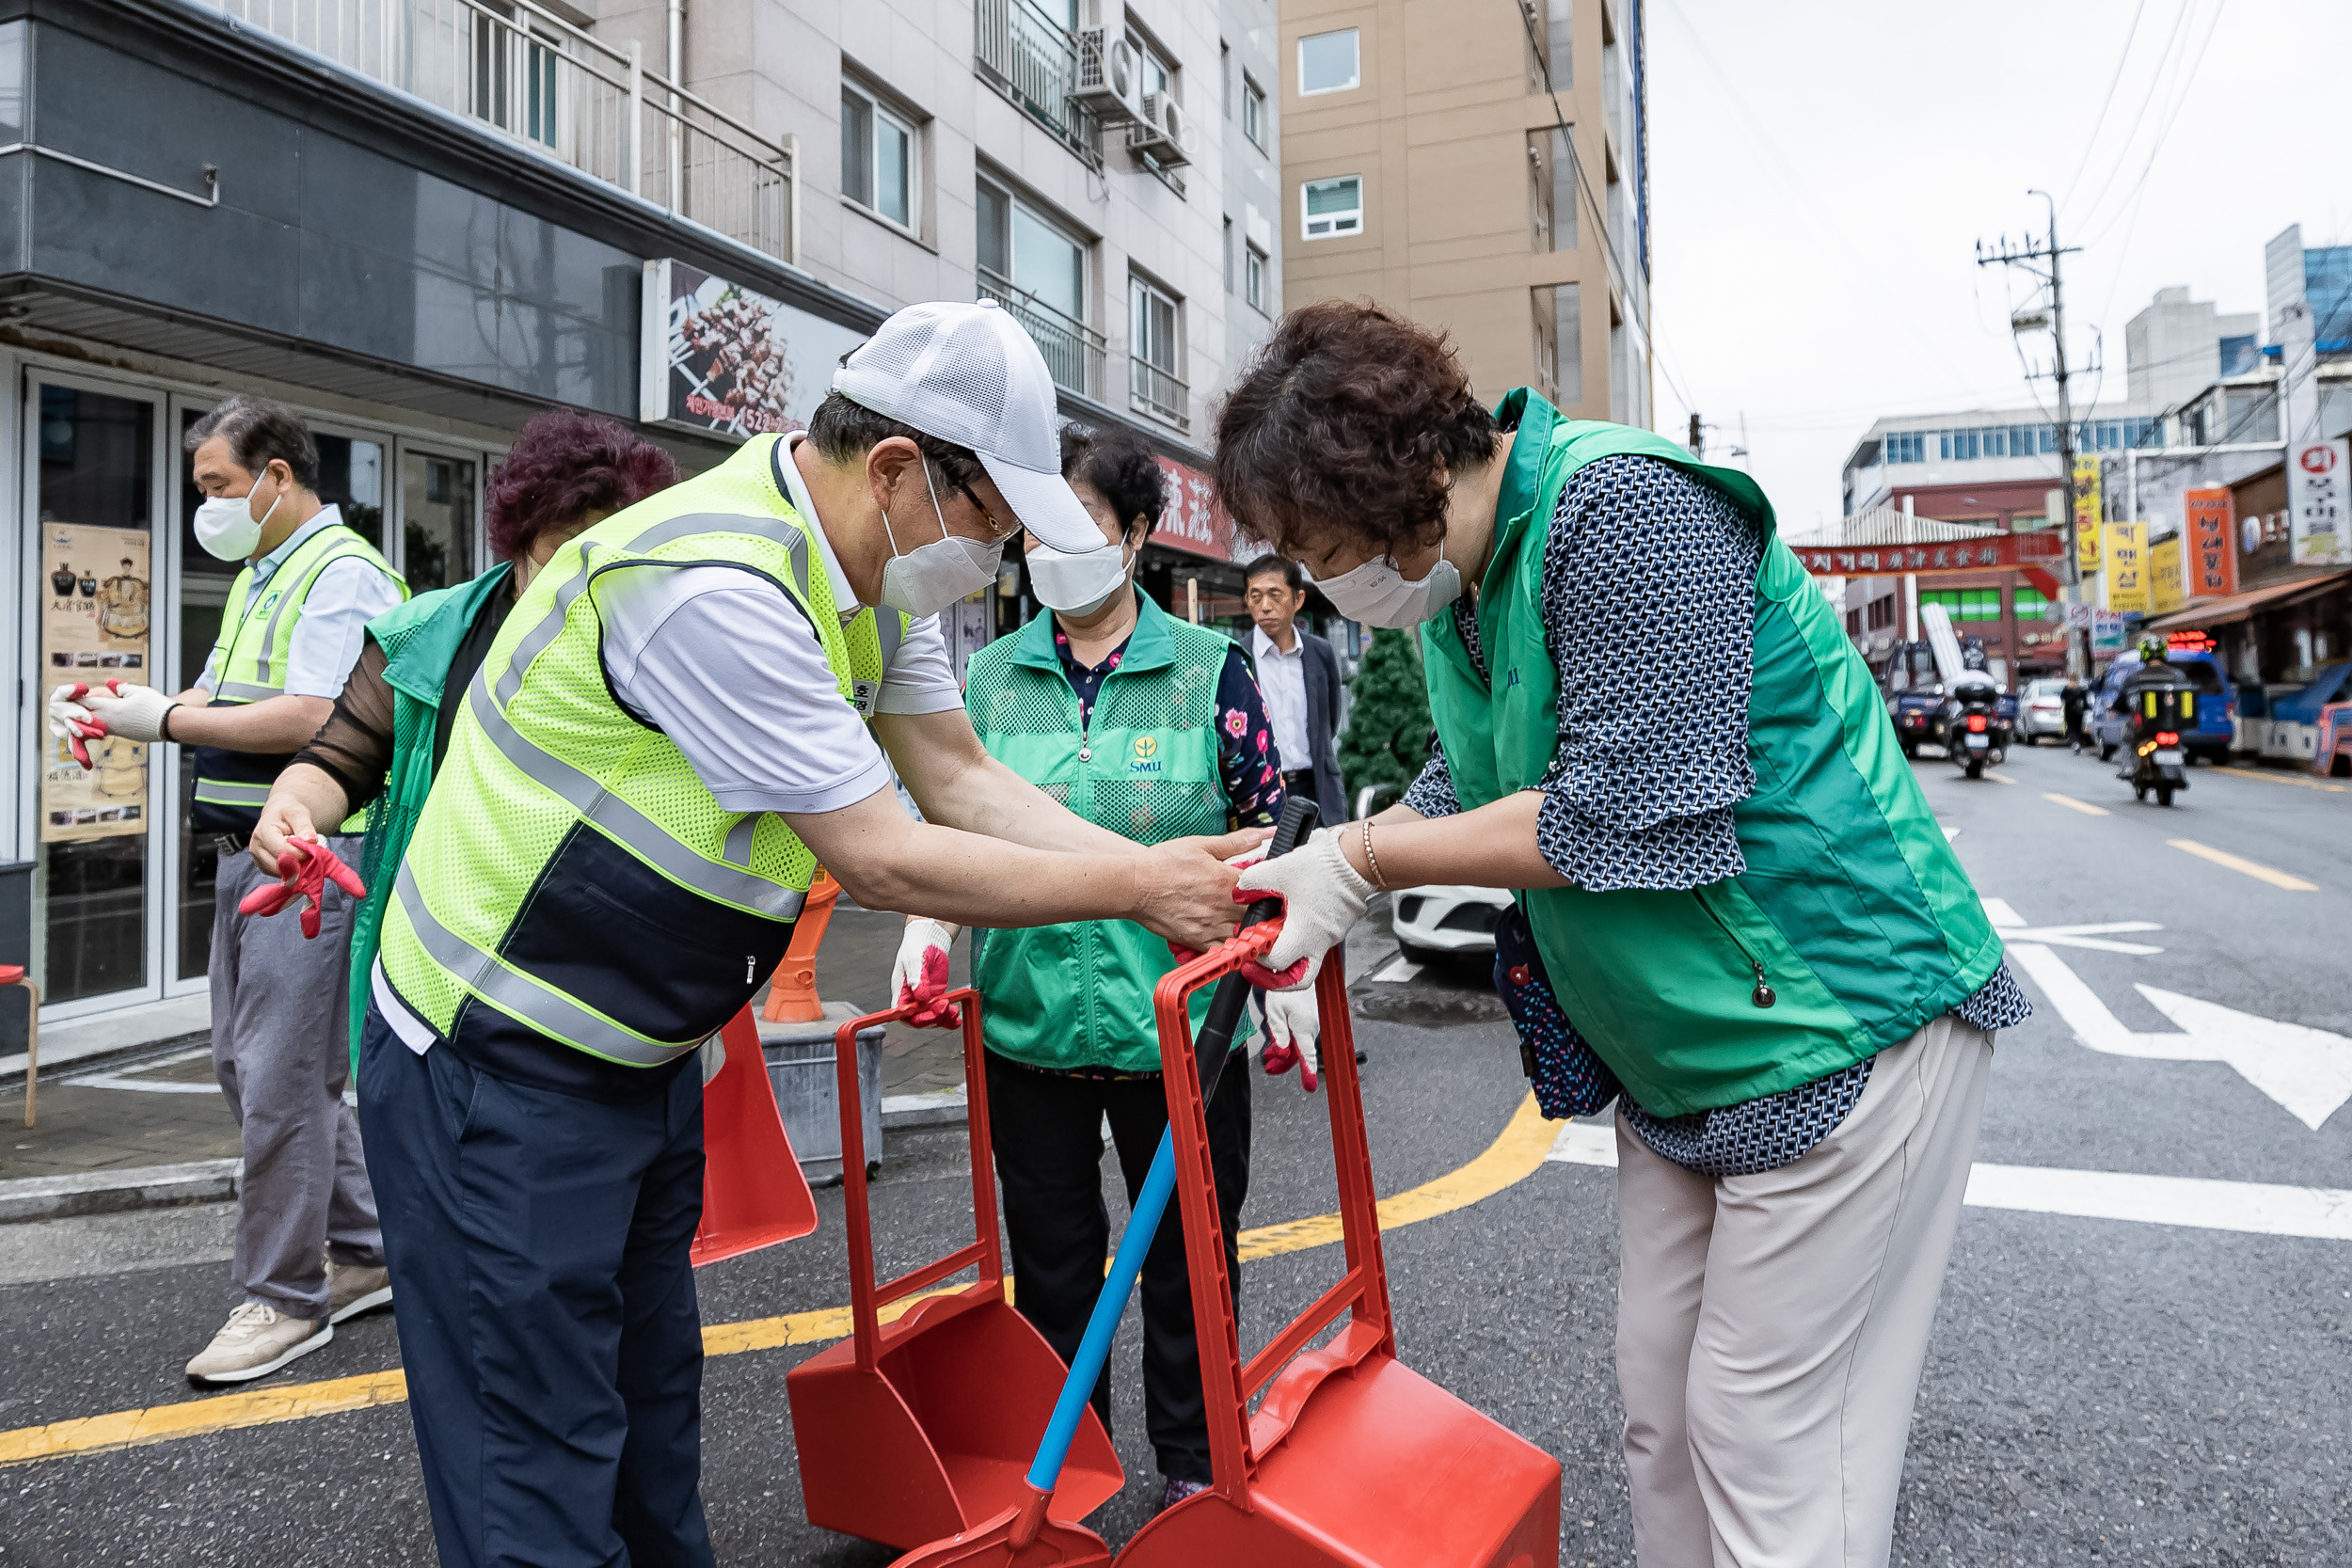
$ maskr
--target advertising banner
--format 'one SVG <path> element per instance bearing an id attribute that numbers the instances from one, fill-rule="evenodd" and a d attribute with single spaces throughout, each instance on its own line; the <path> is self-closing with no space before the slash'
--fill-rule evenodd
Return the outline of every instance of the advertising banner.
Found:
<path id="1" fill-rule="evenodd" d="M 2121 651 L 2126 644 L 2132 621 L 2122 613 L 2104 609 L 2094 609 L 2091 621 L 2091 645 L 2094 653 L 2112 653 Z"/>
<path id="2" fill-rule="evenodd" d="M 2237 572 L 2233 515 L 2233 496 L 2228 488 L 2190 489 L 2185 493 L 2185 538 L 2187 556 L 2185 593 L 2192 598 L 2230 595 L 2237 592 Z"/>
<path id="3" fill-rule="evenodd" d="M 820 318 L 680 261 L 645 261 L 641 341 L 641 419 L 739 440 L 801 429 L 828 390 L 841 356 L 864 341 L 865 334 Z"/>
<path id="4" fill-rule="evenodd" d="M 49 521 L 42 523 L 41 700 L 53 686 L 78 680 L 94 686 L 110 677 L 137 685 L 152 685 L 150 647 L 152 603 L 149 531 Z M 94 767 L 87 771 L 74 760 L 66 740 L 49 735 L 44 721 L 40 733 L 42 748 L 39 839 L 45 844 L 145 833 L 148 789 L 148 747 L 114 736 L 87 743 Z"/>
<path id="5" fill-rule="evenodd" d="M 2178 535 L 2153 544 L 2148 550 L 2149 580 L 2153 613 L 2161 614 L 2181 608 L 2185 600 L 2183 542 Z"/>
<path id="6" fill-rule="evenodd" d="M 2063 558 L 2063 539 L 2047 531 L 1998 535 L 1979 540 L 1942 545 L 1827 547 L 1805 545 L 1792 546 L 1809 574 L 1820 577 L 1890 575 L 1927 575 L 2045 563 Z"/>
<path id="7" fill-rule="evenodd" d="M 2118 613 L 2150 613 L 2151 600 L 2145 523 L 2133 522 L 2103 524 L 2107 609 Z"/>
<path id="8" fill-rule="evenodd" d="M 2352 565 L 2352 438 L 2340 437 L 2332 440 L 2312 440 L 2291 443 L 2286 466 L 2291 520 L 2292 560 L 2297 565 Z"/>
<path id="9" fill-rule="evenodd" d="M 2077 533 L 2078 569 L 2083 577 L 2097 573 L 2101 568 L 2101 527 L 2103 519 L 2101 460 L 2094 455 L 2079 455 L 2074 458 L 2073 477 L 2073 506 Z"/>
<path id="10" fill-rule="evenodd" d="M 1236 535 L 1234 520 L 1216 498 L 1213 480 L 1200 470 L 1164 456 L 1156 458 L 1168 481 L 1167 505 L 1160 524 L 1152 536 L 1152 542 L 1220 561 L 1232 561 Z"/>

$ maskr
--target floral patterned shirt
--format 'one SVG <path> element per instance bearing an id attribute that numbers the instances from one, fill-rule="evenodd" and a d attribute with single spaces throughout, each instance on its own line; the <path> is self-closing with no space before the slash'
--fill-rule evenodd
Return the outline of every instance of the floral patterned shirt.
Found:
<path id="1" fill-rule="evenodd" d="M 1271 725 L 1261 691 L 1244 650 L 1237 643 L 1228 650 L 1219 676 L 1216 699 L 1216 722 L 1220 776 L 1229 802 L 1229 829 L 1276 825 L 1285 802 L 1285 791 L 1275 760 Z M 1095 666 L 1081 665 L 1073 656 L 1067 633 L 1057 627 L 1054 643 L 1064 673 L 1080 705 L 1082 722 L 1090 721 L 1092 706 L 1104 680 L 1118 668 L 1127 648 L 1124 641 Z"/>

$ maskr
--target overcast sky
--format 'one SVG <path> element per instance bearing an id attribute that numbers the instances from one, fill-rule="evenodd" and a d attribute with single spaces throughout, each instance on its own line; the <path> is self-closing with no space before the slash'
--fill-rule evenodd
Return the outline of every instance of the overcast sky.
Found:
<path id="1" fill-rule="evenodd" d="M 2046 227 L 2038 187 L 2059 197 L 2060 241 L 2087 247 L 2064 260 L 2071 357 L 2093 360 L 2104 329 L 2106 398 L 2124 396 L 2124 325 L 2159 287 L 2182 283 L 2228 312 L 2264 309 L 2263 245 L 2296 221 L 2307 245 L 2352 243 L 2352 8 L 2346 0 L 1982 0 L 1963 8 L 1838 0 L 1647 0 L 1657 428 L 1681 437 L 1692 404 L 1709 423 L 1710 458 L 1738 444 L 1744 412 L 1751 465 L 1792 533 L 1839 515 L 1839 468 L 1862 433 L 1880 415 L 2018 406 L 2053 396 L 2047 379 L 2026 386 L 2006 322 L 2030 287 L 2022 271 L 1976 266 L 1975 242 Z M 2039 366 L 2048 361 L 2046 335 L 2018 341 Z"/>

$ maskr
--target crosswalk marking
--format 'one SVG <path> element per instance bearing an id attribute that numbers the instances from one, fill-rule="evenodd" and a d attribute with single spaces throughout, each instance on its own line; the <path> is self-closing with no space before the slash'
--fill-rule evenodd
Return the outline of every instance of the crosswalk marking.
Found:
<path id="1" fill-rule="evenodd" d="M 1973 1165 L 1964 1201 L 1972 1207 L 2275 1235 L 2352 1242 L 2352 1191 L 2126 1173 L 1979 1163 Z M 1549 1162 L 1613 1168 L 1616 1164 L 1616 1136 L 1610 1127 L 1572 1122 L 1562 1128 L 1546 1158 Z"/>

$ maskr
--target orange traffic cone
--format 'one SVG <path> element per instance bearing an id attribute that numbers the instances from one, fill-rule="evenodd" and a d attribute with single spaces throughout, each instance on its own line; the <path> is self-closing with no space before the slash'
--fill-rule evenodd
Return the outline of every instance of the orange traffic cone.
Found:
<path id="1" fill-rule="evenodd" d="M 755 1023 L 747 1006 L 723 1029 L 723 1066 L 704 1084 L 706 1181 L 703 1213 L 690 1254 L 692 1265 L 698 1266 L 809 1234 L 818 1224 L 811 1192 L 788 1141 L 776 1104 Z"/>
<path id="2" fill-rule="evenodd" d="M 770 992 L 760 1017 L 768 1022 L 822 1022 L 826 1018 L 816 990 L 814 964 L 841 886 L 820 867 L 804 901 L 784 959 L 772 977 Z"/>

